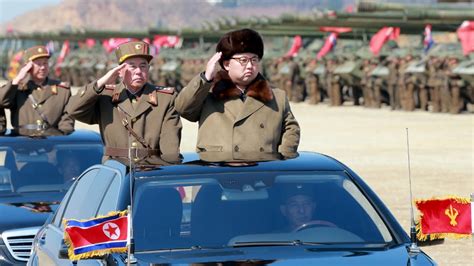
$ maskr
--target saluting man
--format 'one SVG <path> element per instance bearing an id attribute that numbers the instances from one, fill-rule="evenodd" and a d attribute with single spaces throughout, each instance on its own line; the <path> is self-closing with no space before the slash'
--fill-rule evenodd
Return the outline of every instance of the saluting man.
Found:
<path id="1" fill-rule="evenodd" d="M 149 75 L 150 61 L 153 57 L 149 53 L 149 45 L 141 41 L 131 41 L 121 45 L 115 50 L 119 65 L 109 71 L 102 77 L 86 86 L 73 96 L 67 108 L 68 113 L 77 120 L 89 124 L 99 124 L 101 135 L 106 148 L 104 155 L 108 157 L 118 157 L 129 158 L 129 147 L 132 159 L 136 161 L 152 156 L 175 156 L 179 154 L 179 149 L 182 125 L 178 114 L 175 109 L 174 104 L 176 93 L 172 87 L 155 86 L 147 82 Z M 121 78 L 121 83 L 115 84 L 117 78 Z"/>
<path id="2" fill-rule="evenodd" d="M 24 51 L 24 59 L 26 63 L 20 70 L 15 78 L 0 88 L 0 108 L 8 108 L 11 112 L 11 123 L 15 132 L 28 135 L 46 132 L 52 134 L 66 134 L 71 133 L 74 129 L 74 120 L 65 112 L 65 108 L 71 96 L 69 85 L 63 82 L 49 78 L 49 63 L 50 54 L 46 46 L 35 46 Z"/>
<path id="3" fill-rule="evenodd" d="M 221 152 L 232 154 L 232 158 L 239 159 L 247 153 L 272 153 L 279 152 L 284 155 L 296 153 L 300 138 L 300 127 L 292 113 L 286 93 L 280 89 L 272 88 L 269 83 L 260 73 L 260 63 L 264 53 L 263 40 L 257 32 L 251 29 L 239 29 L 225 34 L 220 40 L 216 48 L 216 52 L 207 63 L 206 70 L 193 78 L 189 84 L 181 91 L 176 99 L 176 108 L 181 116 L 193 122 L 199 121 L 197 152 Z M 219 72 L 219 65 L 223 68 Z"/>

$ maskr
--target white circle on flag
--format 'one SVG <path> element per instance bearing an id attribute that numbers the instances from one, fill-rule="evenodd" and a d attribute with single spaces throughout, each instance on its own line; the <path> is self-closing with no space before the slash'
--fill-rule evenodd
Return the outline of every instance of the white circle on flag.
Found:
<path id="1" fill-rule="evenodd" d="M 119 227 L 114 223 L 109 223 L 111 222 L 107 223 L 101 228 L 106 236 L 111 239 L 114 240 L 118 239 L 120 236 L 120 232 L 121 234 Z"/>

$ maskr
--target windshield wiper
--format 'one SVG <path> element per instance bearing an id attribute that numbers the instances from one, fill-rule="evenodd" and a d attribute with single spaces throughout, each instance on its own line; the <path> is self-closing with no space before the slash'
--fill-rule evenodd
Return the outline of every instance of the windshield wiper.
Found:
<path id="1" fill-rule="evenodd" d="M 327 245 L 331 243 L 311 242 L 304 242 L 300 240 L 296 239 L 296 240 L 275 241 L 255 241 L 241 242 L 237 242 L 230 246 L 235 247 L 243 247 L 262 246 L 290 246 L 311 245 Z"/>

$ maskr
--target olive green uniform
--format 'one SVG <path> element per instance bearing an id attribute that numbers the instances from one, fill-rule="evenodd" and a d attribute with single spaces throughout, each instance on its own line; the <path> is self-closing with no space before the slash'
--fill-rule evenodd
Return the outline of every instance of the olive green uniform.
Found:
<path id="1" fill-rule="evenodd" d="M 68 113 L 77 120 L 89 124 L 98 124 L 104 144 L 112 152 L 108 153 L 106 148 L 106 155 L 113 157 L 129 157 L 126 153 L 129 147 L 135 148 L 138 153 L 131 158 L 136 160 L 153 155 L 171 155 L 178 154 L 180 142 L 182 125 L 179 116 L 174 107 L 176 92 L 171 88 L 156 86 L 146 83 L 142 89 L 140 98 L 132 98 L 123 84 L 118 85 L 112 89 L 97 88 L 97 84 L 95 81 L 87 85 L 72 98 L 67 108 Z M 138 136 L 144 140 L 145 144 L 131 134 L 125 125 L 129 126 Z"/>
<path id="2" fill-rule="evenodd" d="M 71 96 L 69 86 L 59 81 L 47 78 L 42 85 L 38 85 L 30 80 L 24 85 L 13 85 L 9 82 L 0 88 L 0 108 L 8 108 L 11 112 L 11 124 L 15 130 L 24 131 L 26 135 L 32 130 L 40 131 L 52 128 L 57 129 L 63 133 L 71 133 L 74 129 L 74 120 L 67 114 L 65 110 Z"/>

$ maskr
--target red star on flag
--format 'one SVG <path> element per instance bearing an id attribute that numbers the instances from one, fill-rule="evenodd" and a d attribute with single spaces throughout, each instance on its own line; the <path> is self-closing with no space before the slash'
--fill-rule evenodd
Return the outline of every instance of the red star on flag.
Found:
<path id="1" fill-rule="evenodd" d="M 115 239 L 119 238 L 120 234 L 120 231 L 117 225 L 113 223 L 106 223 L 103 227 L 103 231 L 105 235 L 111 239 Z"/>

